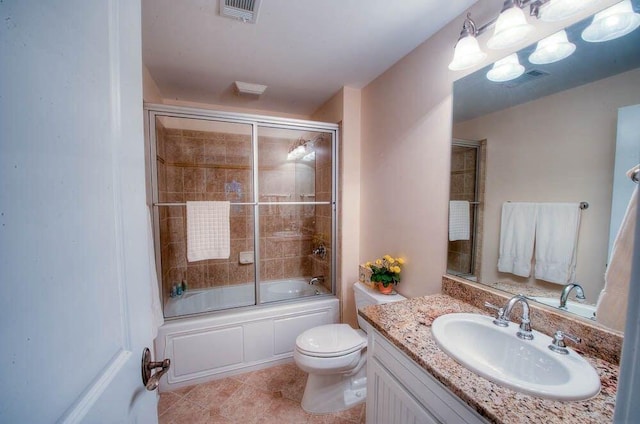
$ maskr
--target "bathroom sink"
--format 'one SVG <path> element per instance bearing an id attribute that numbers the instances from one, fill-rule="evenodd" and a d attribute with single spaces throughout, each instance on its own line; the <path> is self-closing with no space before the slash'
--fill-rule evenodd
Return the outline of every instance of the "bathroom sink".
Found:
<path id="1" fill-rule="evenodd" d="M 567 301 L 566 304 L 567 311 L 578 315 L 586 318 L 593 319 L 596 309 L 595 305 L 583 304 L 571 301 Z M 552 307 L 559 308 L 560 302 L 559 298 L 551 297 L 529 297 L 531 299 L 544 304 Z"/>
<path id="2" fill-rule="evenodd" d="M 569 348 L 569 355 L 562 355 L 551 351 L 548 347 L 552 341 L 551 337 L 534 330 L 534 340 L 522 340 L 515 336 L 519 326 L 510 322 L 508 327 L 499 327 L 493 324 L 493 318 L 479 314 L 461 313 L 441 315 L 432 323 L 432 333 L 439 347 L 446 353 L 467 368 L 493 382 L 523 393 L 554 400 L 582 400 L 591 398 L 600 392 L 600 379 L 596 371 L 586 360 Z"/>

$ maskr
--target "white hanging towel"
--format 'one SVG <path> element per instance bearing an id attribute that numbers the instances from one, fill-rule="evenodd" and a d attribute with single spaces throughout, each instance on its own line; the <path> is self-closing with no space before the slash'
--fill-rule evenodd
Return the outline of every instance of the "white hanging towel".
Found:
<path id="1" fill-rule="evenodd" d="M 627 309 L 629 286 L 631 282 L 631 274 L 633 258 L 634 242 L 638 202 L 638 187 L 635 187 L 621 225 L 615 238 L 610 261 L 605 274 L 605 285 L 599 296 L 596 308 L 596 315 L 598 323 L 619 331 L 624 331 Z"/>
<path id="2" fill-rule="evenodd" d="M 470 236 L 470 205 L 468 201 L 450 201 L 449 208 L 449 241 L 464 240 L 469 240 Z"/>
<path id="3" fill-rule="evenodd" d="M 531 273 L 531 265 L 534 245 L 537 208 L 536 203 L 504 202 L 502 208 L 498 270 L 502 272 L 512 273 L 519 276 L 525 277 L 529 277 Z"/>
<path id="4" fill-rule="evenodd" d="M 159 284 L 157 276 L 154 245 L 152 220 L 151 217 L 151 211 L 148 207 L 147 220 L 148 255 L 150 272 L 149 279 L 151 302 L 152 330 L 152 340 L 157 337 L 159 327 L 163 325 L 164 319 L 160 298 Z"/>
<path id="5" fill-rule="evenodd" d="M 187 258 L 189 262 L 211 259 L 228 259 L 230 255 L 230 223 L 229 218 L 230 202 L 226 201 L 186 201 L 187 219 Z"/>
<path id="6" fill-rule="evenodd" d="M 535 278 L 562 285 L 574 282 L 575 278 L 577 245 L 580 222 L 580 203 L 539 203 L 536 227 Z"/>

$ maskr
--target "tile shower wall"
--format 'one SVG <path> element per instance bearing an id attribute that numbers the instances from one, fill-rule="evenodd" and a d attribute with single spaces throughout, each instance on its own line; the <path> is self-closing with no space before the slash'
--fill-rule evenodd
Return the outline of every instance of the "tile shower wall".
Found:
<path id="1" fill-rule="evenodd" d="M 452 146 L 451 171 L 450 200 L 459 200 L 474 201 L 476 194 L 476 149 L 466 147 Z M 473 239 L 469 240 L 448 241 L 448 270 L 453 272 L 469 274 L 474 273 L 471 268 L 472 258 L 472 247 Z M 473 214 L 471 214 L 471 220 L 470 225 L 473 229 Z"/>
<path id="2" fill-rule="evenodd" d="M 163 127 L 160 122 L 156 122 L 158 185 L 159 202 L 184 202 L 188 200 L 228 200 L 232 202 L 249 202 L 253 200 L 252 148 L 250 135 L 173 129 Z M 329 205 L 262 205 L 260 209 L 260 272 L 262 281 L 318 275 L 324 275 L 327 288 L 331 289 L 329 261 L 331 249 L 331 210 Z M 232 206 L 230 215 L 231 237 L 231 254 L 229 259 L 186 262 L 186 208 L 182 206 L 159 207 L 162 282 L 164 295 L 168 296 L 173 284 L 184 279 L 192 289 L 255 282 L 254 264 L 239 264 L 239 252 L 254 250 L 254 221 L 253 206 Z M 259 136 L 260 202 L 331 200 L 331 139 L 316 144 L 316 162 L 287 162 L 286 158 L 290 141 Z M 325 260 L 310 254 L 321 238 L 328 251 Z"/>
<path id="3" fill-rule="evenodd" d="M 262 281 L 296 277 L 325 276 L 324 285 L 331 291 L 331 281 L 329 264 L 331 241 L 331 210 L 329 206 L 321 205 L 262 205 L 260 209 L 261 275 Z M 331 200 L 331 141 L 320 141 L 315 144 L 316 157 L 315 161 L 287 161 L 287 155 L 292 139 L 259 136 L 259 179 L 260 191 L 259 198 L 261 202 L 306 202 Z M 322 242 L 328 250 L 325 260 L 311 253 Z M 313 135 L 304 134 L 305 139 L 313 138 Z"/>
<path id="4" fill-rule="evenodd" d="M 165 128 L 157 121 L 157 156 L 159 201 L 164 202 L 178 202 L 208 200 L 228 200 L 234 202 L 249 202 L 253 199 L 252 184 L 252 148 L 250 135 L 184 130 Z M 190 288 L 204 288 L 232 284 L 241 284 L 255 281 L 253 264 L 239 264 L 239 252 L 253 250 L 253 208 L 249 206 L 232 206 L 230 212 L 231 253 L 229 259 L 187 262 L 186 249 L 186 206 L 159 207 L 160 219 L 160 236 L 163 290 L 167 297 L 174 282 L 186 280 Z"/>

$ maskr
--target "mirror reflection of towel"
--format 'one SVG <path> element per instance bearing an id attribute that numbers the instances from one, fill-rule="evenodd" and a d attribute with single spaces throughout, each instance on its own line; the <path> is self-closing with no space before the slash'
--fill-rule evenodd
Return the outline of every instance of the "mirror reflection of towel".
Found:
<path id="1" fill-rule="evenodd" d="M 531 273 L 531 265 L 534 245 L 537 204 L 533 203 L 515 202 L 505 202 L 502 207 L 498 269 L 501 272 L 506 272 L 525 277 L 529 277 Z"/>
<path id="2" fill-rule="evenodd" d="M 536 222 L 535 241 L 535 278 L 562 285 L 574 282 L 575 278 L 577 245 L 580 222 L 580 203 L 539 203 Z"/>
<path id="3" fill-rule="evenodd" d="M 469 240 L 470 236 L 470 205 L 468 201 L 450 201 L 449 210 L 449 241 L 464 240 Z"/>

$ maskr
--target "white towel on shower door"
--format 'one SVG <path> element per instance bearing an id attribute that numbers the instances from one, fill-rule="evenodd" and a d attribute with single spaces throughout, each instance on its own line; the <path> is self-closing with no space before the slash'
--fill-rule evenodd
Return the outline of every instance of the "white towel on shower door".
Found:
<path id="1" fill-rule="evenodd" d="M 230 255 L 230 202 L 226 201 L 186 201 L 187 219 L 187 258 L 189 262 L 213 259 L 228 259 Z"/>
<path id="2" fill-rule="evenodd" d="M 525 277 L 529 277 L 531 273 L 531 265 L 534 245 L 537 205 L 533 203 L 505 202 L 502 207 L 498 271 L 512 273 L 519 276 Z"/>
<path id="3" fill-rule="evenodd" d="M 467 201 L 450 201 L 449 210 L 449 241 L 464 240 L 470 240 L 470 203 Z"/>
<path id="4" fill-rule="evenodd" d="M 574 282 L 576 266 L 577 245 L 580 222 L 580 203 L 539 203 L 538 208 L 536 230 L 535 257 L 536 261 L 535 268 L 535 278 L 562 285 Z"/>
<path id="5" fill-rule="evenodd" d="M 624 331 L 626 317 L 628 305 L 628 296 L 633 262 L 634 242 L 637 222 L 638 194 L 638 187 L 636 186 L 633 192 L 622 222 L 615 239 L 610 260 L 605 275 L 605 285 L 599 296 L 596 308 L 596 318 L 599 323 L 619 331 Z"/>

